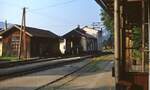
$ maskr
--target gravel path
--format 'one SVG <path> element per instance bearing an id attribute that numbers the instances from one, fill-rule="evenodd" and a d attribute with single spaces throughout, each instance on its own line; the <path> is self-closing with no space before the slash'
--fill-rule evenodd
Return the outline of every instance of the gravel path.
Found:
<path id="1" fill-rule="evenodd" d="M 94 62 L 84 69 L 79 72 L 72 75 L 67 78 L 60 81 L 51 85 L 49 85 L 44 88 L 40 89 L 41 90 L 115 90 L 115 84 L 114 77 L 113 79 L 111 74 L 112 74 L 111 70 L 113 65 L 113 61 L 111 59 L 114 57 L 111 55 L 106 55 L 108 56 L 103 56 L 99 58 Z"/>
<path id="2" fill-rule="evenodd" d="M 53 69 L 50 69 L 43 71 L 27 75 L 6 80 L 0 82 L 0 90 L 34 90 L 40 87 L 61 77 L 79 68 L 80 68 L 93 60 L 95 60 L 85 68 L 78 72 L 72 75 L 65 79 L 51 85 L 49 85 L 41 89 L 42 90 L 115 90 L 114 87 L 115 85 L 114 80 L 111 75 L 111 68 L 113 64 L 112 59 L 113 59 L 113 55 L 105 55 L 103 56 L 92 59 L 87 59 L 83 61 L 77 63 L 66 65 L 65 66 Z"/>
<path id="3" fill-rule="evenodd" d="M 81 67 L 91 61 L 91 59 L 87 59 L 81 62 L 76 63 L 68 65 L 65 65 L 65 66 L 53 69 L 50 69 L 43 71 L 31 74 L 23 76 L 10 79 L 6 80 L 0 82 L 0 90 L 33 90 L 52 81 L 57 79 L 67 74 L 68 73 L 72 72 L 72 70 L 75 70 Z"/>

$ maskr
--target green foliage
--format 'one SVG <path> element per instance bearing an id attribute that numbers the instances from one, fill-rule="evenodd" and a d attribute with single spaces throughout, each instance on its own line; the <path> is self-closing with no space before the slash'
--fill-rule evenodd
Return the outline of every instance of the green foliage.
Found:
<path id="1" fill-rule="evenodd" d="M 140 29 L 141 28 L 135 27 L 131 30 L 133 30 L 133 38 L 132 36 L 133 44 L 134 48 L 140 49 L 142 41 L 142 34 L 141 36 L 142 33 Z"/>
<path id="2" fill-rule="evenodd" d="M 103 10 L 101 10 L 101 15 L 100 13 L 101 17 L 101 21 L 103 21 L 103 23 L 107 30 L 108 30 L 113 34 L 114 29 L 113 26 L 114 25 L 113 18 L 109 16 L 107 12 Z"/>
<path id="3" fill-rule="evenodd" d="M 141 52 L 139 50 L 135 49 L 134 51 L 133 49 L 133 56 L 134 60 L 141 60 Z"/>
<path id="4" fill-rule="evenodd" d="M 8 61 L 17 60 L 17 57 L 6 56 L 2 56 L 1 58 L 0 56 L 0 60 L 4 60 Z"/>
<path id="5" fill-rule="evenodd" d="M 114 29 L 114 22 L 112 17 L 105 11 L 101 9 L 101 22 L 102 20 L 104 27 L 105 25 L 106 30 L 108 30 L 111 34 L 108 40 L 106 41 L 105 46 L 107 45 L 112 47 L 110 48 L 113 48 L 113 43 Z"/>
<path id="6" fill-rule="evenodd" d="M 141 36 L 142 33 L 139 27 L 135 27 L 131 30 L 133 30 L 133 34 L 132 38 L 133 42 L 133 46 L 135 49 L 133 51 L 133 55 L 134 59 L 139 60 L 141 60 L 141 53 L 140 49 L 142 44 L 141 45 L 142 41 L 142 34 Z"/>

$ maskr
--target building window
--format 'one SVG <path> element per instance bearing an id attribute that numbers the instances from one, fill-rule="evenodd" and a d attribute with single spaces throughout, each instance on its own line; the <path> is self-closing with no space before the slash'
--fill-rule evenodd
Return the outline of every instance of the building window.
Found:
<path id="1" fill-rule="evenodd" d="M 12 35 L 12 41 L 11 39 L 12 49 L 13 51 L 17 51 L 19 47 L 19 42 L 20 40 L 19 35 Z"/>

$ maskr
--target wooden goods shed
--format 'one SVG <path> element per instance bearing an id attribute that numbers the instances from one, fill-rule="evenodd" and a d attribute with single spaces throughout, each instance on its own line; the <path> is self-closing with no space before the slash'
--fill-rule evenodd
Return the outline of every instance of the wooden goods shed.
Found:
<path id="1" fill-rule="evenodd" d="M 21 38 L 23 39 L 22 42 L 23 43 L 24 40 L 25 42 L 26 50 L 24 50 L 24 48 L 21 48 L 21 54 L 20 52 L 21 56 L 21 57 L 25 57 L 29 58 L 34 57 L 47 57 L 58 56 L 60 54 L 59 45 L 59 36 L 58 36 L 55 34 L 49 31 L 36 28 L 30 27 L 26 27 L 25 38 Z M 12 27 L 5 31 L 4 31 L 1 33 L 3 45 L 3 53 L 2 51 L 3 56 L 13 56 L 17 57 L 18 55 L 19 46 L 20 47 L 25 47 L 24 46 L 24 44 L 21 44 L 21 46 L 20 45 L 20 34 L 21 28 L 20 30 L 20 25 L 13 25 Z"/>

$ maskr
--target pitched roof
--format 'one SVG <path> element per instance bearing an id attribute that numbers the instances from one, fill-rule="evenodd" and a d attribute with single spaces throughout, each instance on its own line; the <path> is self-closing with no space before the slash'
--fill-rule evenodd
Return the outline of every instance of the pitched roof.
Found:
<path id="1" fill-rule="evenodd" d="M 32 37 L 46 37 L 53 38 L 57 38 L 60 37 L 55 34 L 49 31 L 35 28 L 29 27 L 27 27 L 26 30 L 28 33 L 32 35 Z"/>
<path id="2" fill-rule="evenodd" d="M 96 39 L 95 37 L 89 34 L 88 34 L 82 29 L 78 27 L 79 28 L 74 29 L 66 34 L 62 36 L 65 38 L 72 36 L 80 37 L 83 36 L 83 37 Z"/>
<path id="3" fill-rule="evenodd" d="M 52 38 L 59 38 L 59 36 L 47 30 L 40 29 L 31 27 L 26 27 L 26 34 L 30 36 L 31 37 L 39 37 Z M 5 31 L 0 34 L 3 34 L 7 32 L 13 28 L 17 28 L 17 29 L 21 30 L 20 26 L 21 27 L 20 25 L 14 25 L 6 31 Z"/>

